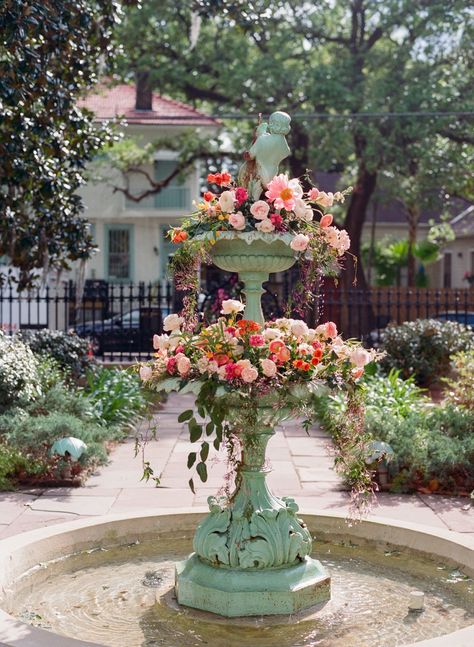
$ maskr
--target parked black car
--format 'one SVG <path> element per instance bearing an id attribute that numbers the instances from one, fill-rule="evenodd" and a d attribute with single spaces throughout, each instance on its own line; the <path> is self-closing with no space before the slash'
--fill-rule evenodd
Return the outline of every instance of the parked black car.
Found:
<path id="1" fill-rule="evenodd" d="M 152 352 L 152 337 L 155 333 L 160 334 L 163 329 L 163 319 L 160 307 L 140 307 L 127 312 L 115 315 L 107 319 L 89 321 L 75 325 L 72 330 L 81 337 L 90 338 L 94 354 L 101 355 L 105 352 L 117 351 L 122 352 Z"/>

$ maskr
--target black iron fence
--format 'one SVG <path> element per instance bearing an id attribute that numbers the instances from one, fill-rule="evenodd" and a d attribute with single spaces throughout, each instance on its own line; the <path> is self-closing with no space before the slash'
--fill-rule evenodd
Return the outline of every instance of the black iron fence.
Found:
<path id="1" fill-rule="evenodd" d="M 91 341 L 91 349 L 99 357 L 109 361 L 132 361 L 150 356 L 152 334 L 162 332 L 163 317 L 172 312 L 177 312 L 181 307 L 180 295 L 175 292 L 171 283 L 120 285 L 97 281 L 85 283 L 83 294 L 79 295 L 74 284 L 66 283 L 56 288 L 48 287 L 18 294 L 13 286 L 0 286 L 0 329 L 10 335 L 21 329 L 33 329 L 48 328 L 67 331 L 72 330 Z M 341 290 L 330 286 L 322 289 L 308 318 L 308 323 L 315 325 L 321 321 L 333 320 L 343 335 L 361 339 L 368 345 L 378 345 L 382 331 L 388 324 L 429 317 L 474 325 L 474 289 L 442 289 L 378 288 Z M 234 295 L 225 285 L 200 294 L 199 304 L 203 317 L 208 320 L 219 314 L 221 299 L 239 295 L 238 286 Z M 264 312 L 267 319 L 283 315 L 283 295 L 271 285 L 263 298 Z"/>

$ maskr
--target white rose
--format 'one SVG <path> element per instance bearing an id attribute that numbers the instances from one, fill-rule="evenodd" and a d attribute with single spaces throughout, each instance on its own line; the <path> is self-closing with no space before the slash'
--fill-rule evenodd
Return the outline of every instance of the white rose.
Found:
<path id="1" fill-rule="evenodd" d="M 311 207 L 302 199 L 297 199 L 295 206 L 294 211 L 297 218 L 304 221 L 309 222 L 313 219 L 313 211 Z"/>
<path id="2" fill-rule="evenodd" d="M 166 316 L 163 322 L 163 329 L 166 331 L 172 331 L 176 330 L 181 327 L 182 323 L 184 322 L 184 318 L 176 314 L 171 314 Z"/>
<path id="3" fill-rule="evenodd" d="M 256 224 L 256 229 L 264 233 L 269 233 L 275 230 L 275 226 L 273 224 L 270 219 L 266 218 L 260 222 Z"/>
<path id="4" fill-rule="evenodd" d="M 278 329 L 272 328 L 268 328 L 263 331 L 264 340 L 268 341 L 272 341 L 272 340 L 280 337 L 282 333 Z"/>
<path id="5" fill-rule="evenodd" d="M 226 213 L 230 213 L 234 211 L 235 196 L 235 191 L 225 190 L 220 196 L 218 201 L 222 211 Z"/>
<path id="6" fill-rule="evenodd" d="M 207 357 L 203 356 L 196 363 L 198 370 L 201 374 L 205 373 L 208 369 L 209 365 L 209 361 Z"/>
<path id="7" fill-rule="evenodd" d="M 303 252 L 307 249 L 309 242 L 309 237 L 303 234 L 298 234 L 291 240 L 290 246 L 294 251 Z"/>
<path id="8" fill-rule="evenodd" d="M 165 350 L 168 348 L 169 344 L 169 336 L 164 334 L 160 335 L 155 334 L 153 337 L 153 348 L 156 350 Z"/>
<path id="9" fill-rule="evenodd" d="M 308 328 L 307 339 L 310 343 L 311 342 L 315 339 L 316 335 L 316 330 L 312 328 Z"/>
<path id="10" fill-rule="evenodd" d="M 349 357 L 352 364 L 358 368 L 362 368 L 371 361 L 372 358 L 370 353 L 365 349 L 361 347 L 355 347 L 350 353 Z"/>
<path id="11" fill-rule="evenodd" d="M 308 327 L 304 321 L 298 320 L 293 320 L 291 323 L 290 327 L 291 333 L 297 337 L 302 337 L 308 334 Z"/>
<path id="12" fill-rule="evenodd" d="M 168 346 L 170 350 L 173 350 L 183 342 L 182 337 L 178 335 L 173 335 L 169 337 Z"/>
<path id="13" fill-rule="evenodd" d="M 275 363 L 270 359 L 261 359 L 260 363 L 262 367 L 263 374 L 268 377 L 273 377 L 276 375 L 277 371 L 277 367 Z"/>
<path id="14" fill-rule="evenodd" d="M 208 369 L 209 373 L 216 373 L 218 369 L 218 365 L 217 362 L 212 360 L 213 361 L 210 361 L 208 365 Z"/>
<path id="15" fill-rule="evenodd" d="M 149 366 L 141 366 L 139 371 L 140 379 L 144 381 L 149 381 L 152 377 L 152 368 Z"/>
<path id="16" fill-rule="evenodd" d="M 258 372 L 256 368 L 253 367 L 243 368 L 241 375 L 242 380 L 247 383 L 250 383 L 254 381 L 258 378 Z"/>
<path id="17" fill-rule="evenodd" d="M 235 364 L 238 366 L 243 370 L 252 367 L 250 360 L 240 360 Z"/>
<path id="18" fill-rule="evenodd" d="M 233 314 L 244 311 L 245 305 L 241 301 L 232 299 L 222 300 L 222 308 L 220 312 L 225 315 Z"/>
<path id="19" fill-rule="evenodd" d="M 250 208 L 250 212 L 253 217 L 258 220 L 263 220 L 267 218 L 270 208 L 266 202 L 262 200 L 259 200 L 252 204 Z"/>

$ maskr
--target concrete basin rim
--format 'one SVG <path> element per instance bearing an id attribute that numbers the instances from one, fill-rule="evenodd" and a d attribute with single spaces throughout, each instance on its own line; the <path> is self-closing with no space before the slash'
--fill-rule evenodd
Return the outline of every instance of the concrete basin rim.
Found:
<path id="1" fill-rule="evenodd" d="M 430 539 L 441 545 L 445 543 L 460 548 L 462 553 L 469 555 L 468 563 L 459 559 L 459 565 L 474 570 L 474 540 L 457 532 L 385 517 L 372 516 L 351 527 L 345 523 L 346 515 L 338 512 L 330 512 L 311 507 L 300 510 L 301 516 L 305 518 L 311 517 L 313 523 L 309 524 L 312 528 L 317 520 L 324 524 L 340 524 L 339 531 L 350 536 L 360 537 L 375 541 L 393 543 L 410 548 L 417 548 L 412 546 L 412 539 Z M 110 514 L 100 518 L 91 517 L 45 527 L 0 540 L 0 573 L 15 554 L 30 546 L 46 541 L 53 537 L 60 539 L 61 535 L 66 536 L 73 531 L 113 527 L 119 524 L 141 519 L 149 521 L 166 517 L 197 522 L 208 510 L 204 507 L 183 508 L 171 513 L 170 508 L 158 509 L 148 513 L 143 512 Z M 0 644 L 6 647 L 83 647 L 87 646 L 104 647 L 95 643 L 87 642 L 59 635 L 21 622 L 0 609 Z M 473 625 L 446 635 L 403 646 L 404 647 L 467 647 L 474 644 L 474 623 Z M 399 533 L 398 541 L 393 542 L 393 536 L 385 538 L 379 536 L 380 532 L 394 530 Z M 131 533 L 141 534 L 139 525 L 135 525 Z M 427 546 L 423 552 L 438 555 Z M 405 536 L 407 543 L 399 541 Z M 358 529 L 368 531 L 361 533 Z"/>

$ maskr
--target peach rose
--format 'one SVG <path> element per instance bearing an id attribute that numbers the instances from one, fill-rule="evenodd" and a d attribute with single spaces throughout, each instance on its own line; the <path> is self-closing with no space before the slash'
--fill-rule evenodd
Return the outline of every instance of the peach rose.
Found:
<path id="1" fill-rule="evenodd" d="M 232 213 L 234 209 L 235 197 L 235 191 L 225 190 L 220 196 L 218 201 L 222 211 L 226 213 Z"/>
<path id="2" fill-rule="evenodd" d="M 189 358 L 185 356 L 178 358 L 177 365 L 177 367 L 179 374 L 183 376 L 188 374 L 191 366 L 191 362 Z"/>
<path id="3" fill-rule="evenodd" d="M 310 238 L 303 234 L 298 234 L 291 240 L 290 246 L 294 251 L 303 252 L 307 249 L 309 242 Z"/>
<path id="4" fill-rule="evenodd" d="M 260 222 L 256 224 L 256 229 L 264 233 L 269 233 L 275 230 L 275 226 L 273 224 L 270 219 L 266 218 Z"/>
<path id="5" fill-rule="evenodd" d="M 146 381 L 150 380 L 152 377 L 152 368 L 149 366 L 141 366 L 139 371 L 139 375 L 141 380 Z"/>
<path id="6" fill-rule="evenodd" d="M 228 219 L 230 224 L 234 229 L 239 230 L 244 230 L 246 225 L 246 223 L 244 215 L 240 212 L 235 212 L 237 213 L 232 213 L 230 214 Z"/>
<path id="7" fill-rule="evenodd" d="M 267 377 L 273 377 L 276 375 L 277 371 L 277 367 L 275 363 L 270 359 L 263 359 L 259 361 L 262 368 L 263 374 Z"/>
<path id="8" fill-rule="evenodd" d="M 371 361 L 372 358 L 370 353 L 365 349 L 361 347 L 355 347 L 351 352 L 349 357 L 351 362 L 358 368 L 362 368 Z"/>
<path id="9" fill-rule="evenodd" d="M 251 215 L 257 220 L 264 220 L 268 215 L 270 207 L 264 200 L 259 200 L 251 205 L 250 210 Z"/>
<path id="10" fill-rule="evenodd" d="M 252 366 L 243 369 L 241 373 L 241 377 L 244 382 L 249 383 L 254 382 L 258 377 L 258 372 L 256 368 Z"/>

